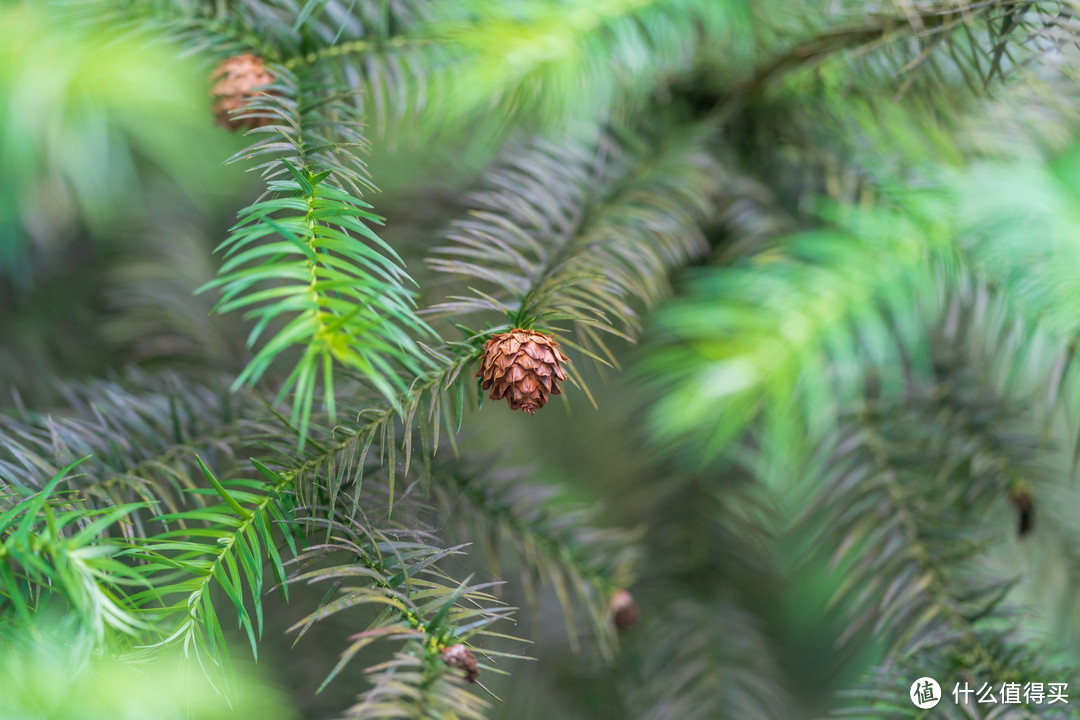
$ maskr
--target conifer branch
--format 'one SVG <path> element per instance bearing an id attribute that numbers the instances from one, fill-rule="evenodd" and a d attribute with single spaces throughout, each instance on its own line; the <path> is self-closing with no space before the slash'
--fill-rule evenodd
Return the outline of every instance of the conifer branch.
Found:
<path id="1" fill-rule="evenodd" d="M 996 76 L 1003 81 L 1006 71 L 1021 65 L 1019 50 L 1038 53 L 1048 51 L 1057 45 L 1052 36 L 1056 28 L 1075 14 L 1065 3 L 1007 0 L 1003 2 L 925 3 L 915 4 L 890 0 L 878 11 L 869 13 L 867 21 L 847 26 L 830 26 L 782 51 L 756 69 L 750 78 L 717 103 L 717 114 L 728 117 L 759 93 L 774 85 L 787 73 L 808 71 L 840 54 L 869 58 L 868 68 L 876 61 L 883 61 L 895 77 L 906 77 L 899 86 L 901 91 L 911 86 L 919 69 L 942 58 L 953 66 L 975 94 L 984 94 Z M 974 32 L 986 36 L 987 42 L 977 42 Z M 1016 32 L 1021 26 L 1026 30 L 1024 34 Z"/>
<path id="2" fill-rule="evenodd" d="M 651 411 L 650 426 L 661 444 L 676 440 L 692 442 L 705 457 L 713 457 L 768 408 L 798 408 L 800 422 L 806 422 L 812 438 L 834 425 L 838 406 L 859 396 L 867 367 L 886 368 L 926 362 L 925 339 L 920 333 L 940 311 L 934 300 L 939 258 L 950 251 L 949 239 L 911 213 L 880 211 L 852 213 L 850 234 L 837 229 L 806 233 L 758 254 L 750 262 L 698 272 L 691 280 L 687 294 L 656 313 L 656 339 L 640 370 L 664 378 L 661 397 Z M 897 388 L 897 377 L 885 377 L 886 387 Z"/>
<path id="3" fill-rule="evenodd" d="M 835 451 L 821 463 L 823 484 L 803 520 L 821 528 L 820 547 L 836 548 L 832 563 L 848 576 L 836 601 L 853 620 L 841 641 L 865 632 L 889 636 L 892 650 L 878 677 L 867 681 L 880 690 L 896 682 L 896 674 L 917 668 L 950 689 L 955 682 L 974 684 L 1037 681 L 1038 666 L 1050 666 L 1019 653 L 1004 601 L 1015 580 L 994 578 L 981 564 L 1000 534 L 980 524 L 1003 499 L 1017 475 L 1026 472 L 1019 460 L 1029 455 L 1033 443 L 994 430 L 1004 417 L 997 399 L 969 399 L 963 376 L 949 373 L 939 392 L 925 399 L 916 393 L 909 413 L 886 412 L 863 420 L 859 430 L 837 437 Z M 874 713 L 883 695 L 859 690 L 853 696 L 867 702 L 859 712 Z M 890 717 L 907 717 L 893 702 Z M 840 503 L 845 509 L 837 519 L 829 511 Z"/>
<path id="4" fill-rule="evenodd" d="M 289 583 L 332 583 L 334 594 L 292 628 L 302 636 L 315 623 L 364 604 L 384 608 L 364 630 L 350 637 L 350 643 L 321 686 L 329 684 L 361 650 L 378 641 L 404 640 L 404 647 L 389 661 L 368 668 L 373 684 L 349 713 L 363 716 L 374 711 L 385 717 L 413 717 L 418 712 L 439 710 L 471 718 L 487 704 L 465 689 L 461 680 L 450 681 L 455 665 L 447 651 L 470 641 L 471 637 L 491 635 L 490 625 L 510 616 L 514 609 L 503 606 L 486 590 L 496 583 L 470 585 L 468 580 L 456 582 L 439 569 L 439 563 L 465 546 L 442 548 L 431 544 L 429 534 L 422 529 L 378 528 L 363 519 L 327 508 L 308 508 L 300 521 L 315 534 L 326 532 L 327 541 L 307 548 L 293 561 L 299 570 L 290 575 Z M 466 671 L 466 680 L 473 682 L 477 671 L 498 669 L 482 662 Z M 475 652 L 490 658 L 516 655 L 474 648 Z"/>
<path id="5" fill-rule="evenodd" d="M 573 152 L 579 163 L 573 175 L 578 200 L 568 200 L 564 210 L 572 217 L 591 216 L 587 231 L 559 236 L 560 260 L 549 256 L 550 270 L 539 268 L 514 280 L 519 298 L 529 297 L 528 317 L 514 317 L 515 322 L 571 320 L 580 332 L 582 344 L 604 347 L 595 330 L 624 335 L 636 327 L 636 312 L 631 302 L 648 304 L 658 299 L 665 290 L 667 272 L 705 247 L 697 224 L 710 213 L 711 160 L 699 143 L 705 138 L 697 135 L 692 143 L 666 148 L 651 168 L 626 178 L 628 159 L 611 161 L 620 168 L 609 172 L 603 158 L 590 159 L 579 146 Z M 446 344 L 438 348 L 423 347 L 432 369 L 413 377 L 408 390 L 389 402 L 368 397 L 358 404 L 355 421 L 335 426 L 332 437 L 294 468 L 298 491 L 306 501 L 304 477 L 322 476 L 335 479 L 328 485 L 332 498 L 347 483 L 360 482 L 369 451 L 374 449 L 388 468 L 391 487 L 396 477 L 399 442 L 406 472 L 412 458 L 414 433 L 434 453 L 442 431 L 452 439 L 461 422 L 467 392 L 461 373 L 479 357 L 481 344 L 492 334 L 509 326 L 498 325 L 473 332 L 465 341 Z M 425 312 L 433 317 L 510 307 L 479 290 L 475 295 L 437 304 Z M 483 251 L 502 258 L 508 267 L 528 263 L 521 254 L 541 240 L 538 236 L 517 248 L 508 248 L 502 240 L 484 241 Z M 592 171 L 605 174 L 614 194 L 606 207 L 592 208 L 584 194 Z M 520 168 L 546 166 L 553 172 L 563 172 L 565 158 L 544 157 L 554 148 L 538 146 L 536 163 L 522 162 Z M 458 274 L 485 274 L 482 268 L 464 261 L 436 261 L 439 268 Z M 523 179 L 513 164 L 492 176 L 492 188 L 505 184 L 501 176 Z M 499 200 L 494 190 L 485 197 L 498 208 L 517 202 L 512 195 Z M 525 226 L 524 232 L 534 234 L 558 226 Z M 508 237 L 518 232 L 511 223 L 499 230 Z M 493 228 L 502 223 L 494 212 L 489 215 Z M 527 192 L 532 182 L 517 185 L 517 192 Z M 595 267 L 609 267 L 607 275 L 597 275 Z M 430 430 L 418 429 L 422 421 L 430 426 Z M 580 346 L 563 338 L 569 348 Z M 521 315 L 520 299 L 514 308 Z M 396 418 L 404 421 L 398 431 Z M 633 221 L 642 229 L 629 228 Z"/>
<path id="6" fill-rule="evenodd" d="M 431 264 L 441 272 L 482 282 L 470 295 L 454 295 L 426 311 L 436 317 L 498 312 L 510 320 L 510 327 L 530 327 L 534 322 L 566 346 L 607 364 L 614 358 L 600 335 L 611 334 L 631 340 L 638 328 L 637 306 L 650 306 L 667 292 L 667 273 L 703 253 L 706 246 L 699 227 L 715 214 L 714 195 L 720 174 L 707 150 L 708 128 L 687 128 L 687 141 L 650 147 L 647 140 L 612 132 L 556 146 L 539 140 L 526 152 L 515 151 L 489 175 L 485 188 L 474 195 L 475 210 L 469 219 L 455 222 Z M 576 332 L 573 340 L 557 326 L 568 321 Z M 561 189 L 553 202 L 542 188 Z"/>
<path id="7" fill-rule="evenodd" d="M 150 514 L 180 511 L 187 503 L 181 492 L 199 485 L 194 452 L 235 458 L 243 431 L 239 428 L 243 417 L 256 414 L 256 405 L 249 396 L 231 395 L 225 390 L 186 381 L 172 375 L 153 376 L 131 369 L 121 382 L 104 381 L 60 387 L 69 406 L 52 414 L 24 413 L 22 418 L 0 415 L 0 426 L 6 439 L 0 454 L 0 476 L 6 490 L 36 490 L 62 467 L 83 457 L 83 473 L 69 483 L 70 491 L 94 508 L 105 508 L 115 504 L 142 502 Z M 130 517 L 137 530 L 143 531 L 143 512 Z"/>
<path id="8" fill-rule="evenodd" d="M 433 486 L 441 506 L 449 508 L 460 529 L 459 536 L 479 541 L 488 565 L 498 574 L 506 546 L 512 547 L 515 562 L 522 566 L 522 581 L 533 609 L 537 607 L 538 587 L 553 587 L 565 617 L 572 645 L 577 645 L 573 596 L 586 612 L 591 633 L 599 649 L 610 658 L 616 646 L 610 600 L 615 593 L 631 586 L 637 551 L 629 534 L 596 528 L 593 513 L 584 508 L 555 508 L 550 501 L 557 489 L 525 483 L 521 474 L 480 469 L 469 471 L 460 463 L 453 466 L 444 464 L 432 469 Z"/>
<path id="9" fill-rule="evenodd" d="M 754 616 L 729 601 L 705 604 L 691 599 L 683 599 L 659 612 L 646 628 L 647 636 L 639 645 L 650 648 L 642 667 L 636 668 L 631 681 L 626 683 L 626 709 L 644 720 L 742 718 L 762 720 L 789 716 L 794 711 L 783 683 L 784 674 L 777 662 L 774 649 Z"/>
<path id="10" fill-rule="evenodd" d="M 109 638 L 107 632 L 122 636 L 135 635 L 147 629 L 127 597 L 127 586 L 143 584 L 147 581 L 140 570 L 132 569 L 118 559 L 125 553 L 124 543 L 108 535 L 115 525 L 139 508 L 139 504 L 125 504 L 99 510 L 83 507 L 57 489 L 80 463 L 76 460 L 60 470 L 37 491 L 20 498 L 16 495 L 0 495 L 0 636 L 8 639 L 19 631 L 41 639 L 46 631 L 40 619 L 57 612 L 69 612 L 69 628 L 79 643 L 90 642 L 83 652 L 101 651 Z"/>
<path id="11" fill-rule="evenodd" d="M 256 658 L 263 627 L 262 595 L 265 565 L 269 565 L 286 600 L 284 564 L 278 550 L 279 540 L 274 528 L 291 521 L 293 503 L 289 497 L 289 480 L 254 461 L 263 479 L 220 482 L 200 459 L 198 463 L 210 487 L 202 492 L 218 499 L 219 503 L 158 517 L 165 529 L 136 544 L 135 556 L 144 562 L 139 568 L 148 580 L 148 587 L 128 598 L 165 636 L 151 647 L 158 649 L 181 643 L 186 654 L 201 661 L 203 657 L 231 672 L 228 648 L 210 589 L 219 587 L 231 601 Z M 295 556 L 297 548 L 288 528 L 282 528 L 280 534 Z"/>
<path id="12" fill-rule="evenodd" d="M 279 66 L 274 87 L 235 117 L 273 121 L 263 129 L 271 134 L 234 158 L 252 159 L 267 155 L 272 159 L 260 166 L 273 198 L 260 201 L 241 212 L 241 220 L 221 247 L 226 251 L 218 279 L 204 287 L 221 288 L 220 312 L 244 309 L 246 317 L 257 320 L 248 340 L 251 345 L 280 320 L 285 323 L 264 343 L 233 386 L 256 383 L 287 348 L 299 345 L 304 352 L 278 393 L 279 399 L 295 389 L 292 418 L 299 430 L 301 449 L 306 441 L 317 385 L 321 384 L 330 422 L 335 421 L 334 365 L 338 363 L 363 376 L 392 405 L 408 386 L 398 373 L 420 374 L 428 362 L 412 335 L 432 333 L 415 314 L 413 284 L 400 257 L 370 229 L 369 224 L 381 222 L 355 194 L 367 183 L 353 154 L 363 144 L 348 118 L 341 119 L 333 103 L 313 103 L 304 95 L 298 78 Z M 328 138 L 328 131 L 351 143 Z M 281 285 L 266 287 L 271 280 Z"/>

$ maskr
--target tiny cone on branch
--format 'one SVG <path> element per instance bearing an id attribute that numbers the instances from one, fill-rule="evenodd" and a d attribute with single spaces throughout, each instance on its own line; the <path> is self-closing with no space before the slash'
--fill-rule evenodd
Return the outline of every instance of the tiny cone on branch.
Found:
<path id="1" fill-rule="evenodd" d="M 252 98 L 259 94 L 258 89 L 273 83 L 275 78 L 265 67 L 262 59 L 250 53 L 246 53 L 223 60 L 211 75 L 211 80 L 218 80 L 211 90 L 211 94 L 214 99 L 213 111 L 218 125 L 227 129 L 247 128 L 251 129 L 268 124 L 269 120 L 265 118 L 253 117 L 238 118 L 231 113 L 243 109 Z"/>
<path id="2" fill-rule="evenodd" d="M 1034 516 L 1033 499 L 1031 493 L 1025 488 L 1018 487 L 1011 490 L 1008 498 L 1017 511 L 1019 523 L 1018 532 L 1020 537 L 1024 537 L 1033 530 L 1034 520 Z"/>
<path id="3" fill-rule="evenodd" d="M 638 621 L 639 617 L 639 612 L 637 607 L 630 592 L 626 590 L 619 590 L 613 594 L 609 602 L 609 607 L 612 613 L 615 626 L 617 630 L 624 631 L 635 625 Z"/>
<path id="4" fill-rule="evenodd" d="M 479 673 L 477 660 L 471 651 L 462 644 L 455 644 L 443 650 L 441 655 L 443 662 L 452 667 L 458 668 L 464 671 L 466 680 L 470 683 L 476 683 Z"/>
<path id="5" fill-rule="evenodd" d="M 548 396 L 561 394 L 559 383 L 567 378 L 562 364 L 570 361 L 560 351 L 554 339 L 544 333 L 522 329 L 513 329 L 507 332 L 493 335 L 485 344 L 481 360 L 481 368 L 476 377 L 482 377 L 481 390 L 491 390 L 490 399 L 498 401 L 505 398 L 512 410 L 521 410 L 532 414 L 547 403 Z"/>

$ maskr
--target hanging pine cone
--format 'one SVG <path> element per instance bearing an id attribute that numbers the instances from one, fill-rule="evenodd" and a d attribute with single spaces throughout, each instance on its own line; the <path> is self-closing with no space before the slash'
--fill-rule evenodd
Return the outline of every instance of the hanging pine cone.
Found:
<path id="1" fill-rule="evenodd" d="M 211 75 L 211 80 L 218 80 L 211 90 L 211 95 L 215 98 L 213 109 L 218 125 L 227 129 L 235 129 L 240 128 L 251 129 L 268 124 L 270 119 L 257 117 L 236 118 L 231 112 L 243 109 L 251 98 L 259 94 L 258 89 L 273 83 L 275 78 L 265 67 L 262 59 L 249 52 L 223 60 Z"/>
<path id="2" fill-rule="evenodd" d="M 475 377 L 482 377 L 482 390 L 491 390 L 490 398 L 497 401 L 506 398 L 512 410 L 520 409 L 531 414 L 546 404 L 549 395 L 562 394 L 558 383 L 567 377 L 561 363 L 570 362 L 559 350 L 555 341 L 549 335 L 531 330 L 513 329 L 504 333 L 493 335 L 485 345 L 481 361 L 481 368 Z"/>
<path id="3" fill-rule="evenodd" d="M 477 660 L 471 651 L 462 644 L 455 644 L 443 650 L 441 656 L 443 661 L 448 665 L 452 667 L 458 668 L 464 671 L 466 680 L 470 683 L 476 683 L 479 673 Z"/>
<path id="4" fill-rule="evenodd" d="M 639 617 L 639 612 L 637 607 L 630 592 L 626 590 L 620 590 L 613 594 L 609 602 L 609 607 L 612 613 L 614 623 L 617 630 L 624 631 L 635 625 L 638 621 Z"/>

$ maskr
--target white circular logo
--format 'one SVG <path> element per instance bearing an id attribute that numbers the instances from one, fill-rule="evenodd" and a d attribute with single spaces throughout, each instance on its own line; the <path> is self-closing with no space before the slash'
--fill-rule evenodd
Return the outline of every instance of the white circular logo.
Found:
<path id="1" fill-rule="evenodd" d="M 927 709 L 935 707 L 941 701 L 941 690 L 940 686 L 933 678 L 927 677 L 922 677 L 913 682 L 910 689 L 910 696 L 912 701 L 915 706 L 921 709 Z"/>

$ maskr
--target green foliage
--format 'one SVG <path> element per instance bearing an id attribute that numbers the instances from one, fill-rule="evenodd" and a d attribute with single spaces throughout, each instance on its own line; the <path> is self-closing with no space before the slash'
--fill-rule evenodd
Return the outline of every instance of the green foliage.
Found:
<path id="1" fill-rule="evenodd" d="M 481 669 L 501 672 L 489 663 L 499 656 L 517 657 L 508 653 L 474 646 L 475 638 L 506 637 L 489 629 L 493 623 L 508 618 L 514 609 L 506 606 L 489 593 L 495 583 L 471 584 L 469 579 L 457 583 L 439 568 L 442 561 L 462 551 L 464 545 L 447 548 L 432 546 L 423 528 L 376 527 L 342 515 L 327 521 L 325 509 L 312 508 L 313 516 L 300 520 L 306 526 L 329 537 L 326 542 L 314 544 L 294 560 L 300 571 L 289 576 L 292 583 L 330 583 L 331 590 L 322 604 L 292 627 L 303 635 L 313 624 L 365 605 L 381 608 L 371 623 L 362 631 L 350 637 L 350 643 L 320 686 L 320 690 L 335 678 L 363 649 L 378 641 L 405 643 L 390 661 L 367 668 L 372 688 L 360 695 L 350 714 L 386 713 L 391 717 L 411 717 L 418 713 L 439 717 L 473 717 L 486 704 L 458 684 L 442 678 L 454 673 L 441 657 L 444 649 L 465 642 L 489 662 L 480 663 Z M 416 704 L 406 711 L 402 703 Z"/>
<path id="2" fill-rule="evenodd" d="M 766 636 L 753 616 L 745 614 L 733 603 L 706 606 L 686 600 L 671 608 L 663 625 L 655 625 L 645 641 L 653 645 L 647 662 L 625 687 L 631 701 L 641 708 L 640 717 L 649 720 L 678 717 L 696 720 L 713 717 L 720 707 L 731 717 L 782 717 L 791 715 L 790 698 L 783 687 L 773 680 L 780 674 Z"/>
<path id="3" fill-rule="evenodd" d="M 68 613 L 80 641 L 101 647 L 106 639 L 106 630 L 132 635 L 145 626 L 134 615 L 125 597 L 124 586 L 144 582 L 143 578 L 118 559 L 124 552 L 126 543 L 107 537 L 108 530 L 139 506 L 130 504 L 99 510 L 88 510 L 77 506 L 55 491 L 73 469 L 75 464 L 62 469 L 39 491 L 21 499 L 13 495 L 2 498 L 3 512 L 0 516 L 0 609 L 5 620 L 3 632 L 10 635 L 18 628 L 25 633 L 37 634 L 35 618 L 37 614 Z"/>
<path id="4" fill-rule="evenodd" d="M 887 688 L 915 671 L 932 673 L 945 689 L 977 677 L 977 683 L 1040 682 L 1043 676 L 1069 683 L 1073 674 L 1057 657 L 1033 654 L 1010 623 L 1014 611 L 1003 600 L 1019 579 L 997 574 L 992 557 L 1004 539 L 986 520 L 999 520 L 1002 500 L 1017 483 L 1037 482 L 1044 474 L 1035 461 L 1036 439 L 1017 434 L 1002 436 L 998 427 L 1007 411 L 1000 403 L 985 400 L 963 372 L 941 365 L 945 381 L 928 398 L 917 394 L 908 412 L 893 412 L 886 427 L 880 424 L 884 414 L 872 413 L 853 422 L 850 430 L 826 444 L 828 455 L 815 464 L 821 475 L 810 480 L 821 488 L 814 505 L 808 508 L 803 521 L 815 524 L 815 545 L 852 578 L 869 578 L 858 586 L 845 581 L 834 600 L 852 620 L 841 641 L 872 631 L 889 637 L 898 649 L 867 682 L 875 690 L 859 689 L 841 713 L 906 718 L 914 714 L 884 701 Z M 823 508 L 838 506 L 846 508 L 825 528 Z M 1048 708 L 1046 717 L 1067 717 L 1069 713 Z M 880 576 L 870 577 L 869 568 L 887 568 Z"/>
<path id="5" fill-rule="evenodd" d="M 750 13 L 743 2 L 711 2 L 707 0 L 601 0 L 585 3 L 467 1 L 436 3 L 433 12 L 436 18 L 426 29 L 437 44 L 449 48 L 457 61 L 442 66 L 443 76 L 432 79 L 439 83 L 443 108 L 452 116 L 472 117 L 479 108 L 496 106 L 505 114 L 548 123 L 565 122 L 567 118 L 603 120 L 627 115 L 671 76 L 690 70 L 701 47 L 731 39 L 740 20 Z"/>
<path id="6" fill-rule="evenodd" d="M 454 295 L 428 309 L 431 314 L 459 318 L 476 312 L 498 312 L 509 320 L 509 327 L 537 327 L 551 332 L 563 345 L 609 365 L 615 358 L 603 339 L 604 333 L 631 340 L 638 330 L 637 308 L 651 306 L 666 294 L 668 270 L 704 253 L 705 245 L 697 226 L 713 214 L 712 195 L 719 172 L 707 152 L 707 128 L 684 127 L 677 142 L 649 141 L 634 134 L 604 133 L 557 145 L 542 138 L 524 152 L 514 148 L 507 162 L 486 176 L 486 187 L 474 195 L 475 209 L 450 227 L 447 245 L 438 249 L 430 264 L 438 271 L 482 281 L 470 296 Z M 555 199 L 542 194 L 543 187 L 560 187 L 563 192 Z M 575 335 L 560 331 L 559 323 L 571 323 Z"/>
<path id="7" fill-rule="evenodd" d="M 158 645 L 182 644 L 186 654 L 228 664 L 227 644 L 210 589 L 219 587 L 231 603 L 256 658 L 258 641 L 263 631 L 262 596 L 267 565 L 277 586 L 287 579 L 277 544 L 286 543 L 295 555 L 296 546 L 288 527 L 276 533 L 275 529 L 287 521 L 293 507 L 284 492 L 289 481 L 254 460 L 262 479 L 219 481 L 200 459 L 198 463 L 210 487 L 201 491 L 220 502 L 157 517 L 164 527 L 137 548 L 141 571 L 148 587 L 129 599 L 167 635 Z"/>
<path id="8" fill-rule="evenodd" d="M 176 49 L 161 43 L 146 47 L 115 32 L 91 33 L 45 4 L 6 2 L 0 9 L 0 165 L 0 270 L 20 285 L 27 285 L 35 267 L 49 261 L 47 249 L 66 236 L 88 226 L 104 244 L 123 222 L 128 224 L 139 217 L 137 196 L 145 200 L 153 194 L 141 189 L 148 179 L 163 175 L 204 201 L 223 188 L 215 169 L 227 147 L 203 120 L 201 83 L 191 63 L 176 62 Z"/>
<path id="9" fill-rule="evenodd" d="M 256 124 L 234 156 L 262 185 L 218 247 L 216 279 L 207 279 L 208 248 L 162 249 L 194 221 L 151 213 L 157 244 L 96 259 L 79 276 L 110 285 L 109 341 L 177 373 L 125 372 L 108 380 L 58 386 L 62 407 L 15 404 L 0 415 L 0 646 L 22 649 L 51 634 L 72 646 L 59 666 L 25 654 L 0 661 L 25 681 L 11 707 L 35 706 L 43 668 L 72 666 L 55 715 L 80 702 L 87 716 L 218 712 L 167 690 L 161 699 L 114 691 L 127 669 L 88 661 L 97 654 L 141 663 L 154 679 L 161 653 L 180 647 L 230 699 L 249 703 L 249 686 L 231 665 L 236 639 L 273 664 L 273 628 L 293 626 L 299 652 L 343 646 L 336 662 L 314 653 L 315 694 L 366 682 L 349 710 L 328 699 L 346 717 L 473 719 L 515 714 L 496 694 L 521 698 L 517 604 L 533 619 L 537 680 L 565 716 L 789 718 L 814 715 L 911 716 L 904 683 L 926 673 L 944 681 L 1067 680 L 1073 676 L 1080 542 L 1072 521 L 1080 443 L 1075 345 L 1080 116 L 1073 53 L 1078 17 L 1069 2 L 821 3 L 798 0 L 529 0 L 520 2 L 389 0 L 90 0 L 56 5 L 89 22 L 76 30 L 21 2 L 0 11 L 0 91 L 0 218 L 10 238 L 0 255 L 0 302 L 12 296 L 33 244 L 65 234 L 40 224 L 50 192 L 78 210 L 77 226 L 99 231 L 139 200 L 147 165 L 199 198 L 225 175 L 199 164 L 212 113 L 191 110 L 201 89 L 162 38 L 180 40 L 204 69 L 244 51 L 260 55 L 275 79 L 235 114 Z M 540 418 L 499 415 L 474 395 L 476 363 L 487 338 L 512 326 L 550 331 L 574 360 L 572 383 L 598 407 L 608 439 L 581 462 L 567 448 L 591 442 L 584 420 L 549 407 Z M 381 199 L 375 216 L 364 157 L 372 143 L 389 165 L 412 157 L 408 191 Z M 586 390 L 586 376 L 618 365 L 645 328 L 646 347 L 634 356 L 634 386 Z M 643 625 L 616 641 L 611 596 L 632 587 Z M 1037 508 L 1035 537 L 1016 540 L 1014 505 L 1025 492 Z M 480 658 L 477 685 L 442 659 L 458 643 Z M 198 285 L 215 291 L 220 322 L 187 298 Z M 560 662 L 565 638 L 546 629 L 562 614 L 576 659 Z M 504 470 L 519 458 L 540 461 L 537 473 Z M 12 355 L 23 368 L 45 354 L 31 348 Z M 36 295 L 23 295 L 16 313 L 33 316 Z M 483 443 L 511 457 L 476 459 Z"/>
<path id="10" fill-rule="evenodd" d="M 279 398 L 294 390 L 298 399 L 292 413 L 302 438 L 306 437 L 317 385 L 321 382 L 330 422 L 335 421 L 334 362 L 359 372 L 393 404 L 406 387 L 392 361 L 419 375 L 424 357 L 410 333 L 427 331 L 415 314 L 410 279 L 399 256 L 368 227 L 380 219 L 366 210 L 371 207 L 352 195 L 366 182 L 349 164 L 346 143 L 324 139 L 323 134 L 334 128 L 348 138 L 349 126 L 339 127 L 320 110 L 300 110 L 297 81 L 280 71 L 280 95 L 251 104 L 242 116 L 271 117 L 278 122 L 261 129 L 275 136 L 258 142 L 240 155 L 248 159 L 269 153 L 277 156 L 261 168 L 273 199 L 258 201 L 240 213 L 240 220 L 222 246 L 224 262 L 218 278 L 206 287 L 221 287 L 220 313 L 244 308 L 246 318 L 256 320 L 247 340 L 252 345 L 282 316 L 291 317 L 258 351 L 233 386 L 257 382 L 279 355 L 292 346 L 302 346 L 305 352 L 280 388 Z"/>
<path id="11" fill-rule="evenodd" d="M 459 535 L 464 538 L 476 538 L 482 545 L 486 562 L 498 573 L 508 546 L 522 570 L 522 583 L 531 606 L 539 606 L 538 593 L 541 588 L 553 588 L 565 616 L 570 640 L 577 647 L 578 633 L 575 621 L 575 601 L 586 610 L 588 627 L 601 651 L 611 657 L 617 644 L 610 616 L 609 601 L 614 593 L 630 584 L 637 558 L 632 538 L 626 533 L 595 528 L 593 511 L 559 502 L 556 488 L 521 483 L 523 473 L 466 472 L 452 467 L 438 467 L 433 472 L 440 481 L 435 490 L 444 503 L 454 509 L 452 517 L 460 526 Z"/>
<path id="12" fill-rule="evenodd" d="M 797 412 L 813 437 L 835 423 L 838 407 L 863 393 L 866 368 L 879 368 L 884 382 L 895 388 L 897 378 L 887 375 L 899 366 L 899 353 L 906 353 L 905 361 L 926 367 L 926 339 L 918 334 L 922 319 L 939 312 L 937 271 L 952 248 L 942 232 L 915 214 L 875 210 L 843 218 L 852 231 L 824 230 L 800 235 L 731 266 L 707 269 L 691 279 L 687 295 L 656 314 L 657 338 L 641 371 L 661 380 L 664 395 L 652 409 L 652 431 L 660 441 L 691 440 L 702 457 L 713 457 L 764 412 L 775 411 L 779 415 L 764 421 L 788 422 Z"/>
<path id="13" fill-rule="evenodd" d="M 68 480 L 69 489 L 94 509 L 140 502 L 151 515 L 179 511 L 184 505 L 183 490 L 198 487 L 202 476 L 194 460 L 197 452 L 226 460 L 240 441 L 239 419 L 252 414 L 256 404 L 250 396 L 231 395 L 222 387 L 195 384 L 167 374 L 152 376 L 133 370 L 123 382 L 99 382 L 62 388 L 68 406 L 64 412 L 47 414 L 25 411 L 18 417 L 0 416 L 4 445 L 0 458 L 0 480 L 5 494 L 23 494 L 39 490 L 46 480 L 62 473 L 63 467 L 79 460 L 84 473 Z M 152 533 L 140 512 L 130 518 L 139 537 Z"/>
<path id="14" fill-rule="evenodd" d="M 72 661 L 58 637 L 22 654 L 5 651 L 0 659 L 0 691 L 4 696 L 4 716 L 13 720 L 112 720 L 129 717 L 144 717 L 152 707 L 153 717 L 163 720 L 181 720 L 194 717 L 204 720 L 236 720 L 254 715 L 271 720 L 290 720 L 297 716 L 289 710 L 281 692 L 247 668 L 237 670 L 238 683 L 233 705 L 223 703 L 208 681 L 200 673 L 192 673 L 182 657 L 165 656 L 151 662 L 127 664 L 112 660 L 95 659 L 85 665 Z"/>

